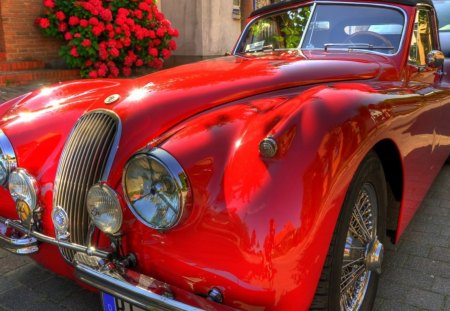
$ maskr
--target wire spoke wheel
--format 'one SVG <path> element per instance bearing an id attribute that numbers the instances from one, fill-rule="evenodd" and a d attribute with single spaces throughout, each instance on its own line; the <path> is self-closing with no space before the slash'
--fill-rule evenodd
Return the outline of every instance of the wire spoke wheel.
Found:
<path id="1" fill-rule="evenodd" d="M 374 152 L 370 152 L 361 163 L 353 178 L 347 191 L 333 235 L 314 299 L 310 309 L 315 310 L 367 311 L 371 310 L 374 302 L 384 253 L 383 242 L 385 237 L 386 229 L 387 186 L 383 168 L 378 157 Z"/>
<path id="2" fill-rule="evenodd" d="M 372 273 L 368 268 L 366 264 L 366 258 L 369 254 L 372 243 L 377 239 L 377 218 L 378 204 L 374 187 L 370 183 L 365 183 L 360 190 L 351 215 L 346 241 L 344 249 L 340 288 L 340 302 L 341 310 L 359 310 L 364 298 Z"/>

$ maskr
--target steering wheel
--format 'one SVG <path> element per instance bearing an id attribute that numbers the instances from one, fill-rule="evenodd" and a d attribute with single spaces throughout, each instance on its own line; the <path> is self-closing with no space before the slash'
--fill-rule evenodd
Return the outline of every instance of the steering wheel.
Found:
<path id="1" fill-rule="evenodd" d="M 344 42 L 345 43 L 355 43 L 353 44 L 363 43 L 372 44 L 373 40 L 370 40 L 370 38 L 375 38 L 381 45 L 381 46 L 389 48 L 395 48 L 392 44 L 388 39 L 381 35 L 375 32 L 369 31 L 361 31 L 353 34 L 348 37 L 347 38 Z M 355 40 L 355 38 L 360 38 L 358 41 Z"/>

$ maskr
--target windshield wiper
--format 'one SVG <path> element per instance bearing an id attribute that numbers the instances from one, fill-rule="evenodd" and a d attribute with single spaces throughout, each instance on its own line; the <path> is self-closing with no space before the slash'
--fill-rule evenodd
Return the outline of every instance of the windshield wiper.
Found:
<path id="1" fill-rule="evenodd" d="M 395 47 L 379 46 L 375 46 L 370 44 L 364 43 L 328 43 L 324 44 L 324 51 L 326 51 L 330 48 L 348 48 L 348 50 L 358 49 L 373 50 L 379 49 L 386 50 L 393 50 L 394 48 Z"/>

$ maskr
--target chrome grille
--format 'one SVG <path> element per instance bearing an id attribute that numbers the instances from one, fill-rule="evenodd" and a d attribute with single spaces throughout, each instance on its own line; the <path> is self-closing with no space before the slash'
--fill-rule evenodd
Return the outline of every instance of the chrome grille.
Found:
<path id="1" fill-rule="evenodd" d="M 69 217 L 69 224 L 70 242 L 76 243 L 82 245 L 88 245 L 89 216 L 85 204 L 87 193 L 91 186 L 103 179 L 106 179 L 110 165 L 115 153 L 113 146 L 117 143 L 120 132 L 120 126 L 118 117 L 109 112 L 100 110 L 91 112 L 82 116 L 75 126 L 65 146 L 60 160 L 56 178 L 53 203 L 54 208 L 58 206 L 64 209 Z M 61 253 L 67 260 L 71 262 L 75 252 L 66 249 L 60 248 Z"/>

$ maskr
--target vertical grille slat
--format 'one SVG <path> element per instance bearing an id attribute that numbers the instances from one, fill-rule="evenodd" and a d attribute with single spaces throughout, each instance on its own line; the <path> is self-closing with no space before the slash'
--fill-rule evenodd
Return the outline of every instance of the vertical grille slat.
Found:
<path id="1" fill-rule="evenodd" d="M 89 225 L 89 217 L 85 205 L 87 193 L 91 186 L 100 181 L 104 175 L 107 164 L 114 156 L 114 152 L 111 152 L 120 132 L 120 128 L 119 119 L 111 113 L 103 111 L 95 111 L 84 115 L 76 124 L 65 146 L 61 157 L 55 182 L 54 200 L 54 207 L 58 206 L 64 209 L 67 213 L 69 217 L 69 225 L 70 241 L 82 245 L 86 245 Z M 72 261 L 74 255 L 73 251 L 60 248 L 60 250 L 63 255 L 68 261 Z"/>

